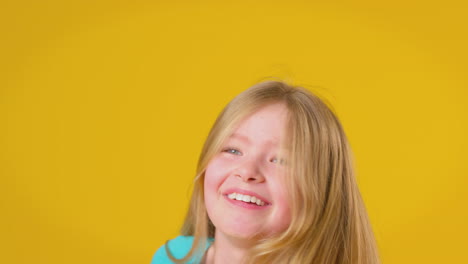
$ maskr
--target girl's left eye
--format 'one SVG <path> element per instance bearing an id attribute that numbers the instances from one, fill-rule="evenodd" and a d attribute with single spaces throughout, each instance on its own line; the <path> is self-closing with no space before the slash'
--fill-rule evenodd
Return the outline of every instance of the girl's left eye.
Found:
<path id="1" fill-rule="evenodd" d="M 277 163 L 281 165 L 283 165 L 285 163 L 284 159 L 276 158 L 274 158 L 270 160 L 272 163 Z"/>
<path id="2" fill-rule="evenodd" d="M 229 149 L 225 149 L 224 152 L 225 152 L 236 155 L 242 155 L 242 154 L 241 152 L 237 150 L 232 148 L 227 148 Z"/>

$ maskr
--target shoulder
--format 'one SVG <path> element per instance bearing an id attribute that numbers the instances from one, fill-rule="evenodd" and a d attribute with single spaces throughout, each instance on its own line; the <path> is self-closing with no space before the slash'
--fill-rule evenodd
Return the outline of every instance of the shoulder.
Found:
<path id="1" fill-rule="evenodd" d="M 194 239 L 193 236 L 178 236 L 159 248 L 153 256 L 151 264 L 171 264 L 173 263 L 168 256 L 166 252 L 166 247 L 168 247 L 168 251 L 176 258 L 183 258 L 190 251 Z M 207 242 L 211 242 L 210 240 Z"/>

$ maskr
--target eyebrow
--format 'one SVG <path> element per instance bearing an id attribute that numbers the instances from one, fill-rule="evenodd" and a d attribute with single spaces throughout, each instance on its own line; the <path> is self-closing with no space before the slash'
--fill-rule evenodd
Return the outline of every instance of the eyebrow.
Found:
<path id="1" fill-rule="evenodd" d="M 246 136 L 238 133 L 234 133 L 232 134 L 231 134 L 229 138 L 235 138 L 243 141 L 250 142 L 250 139 Z"/>
<path id="2" fill-rule="evenodd" d="M 229 138 L 232 138 L 241 140 L 250 144 L 251 142 L 250 138 L 247 136 L 242 134 L 236 133 L 232 133 L 234 134 L 231 134 Z M 280 144 L 274 143 L 273 142 L 269 140 L 265 142 L 269 145 L 273 145 L 276 146 Z"/>

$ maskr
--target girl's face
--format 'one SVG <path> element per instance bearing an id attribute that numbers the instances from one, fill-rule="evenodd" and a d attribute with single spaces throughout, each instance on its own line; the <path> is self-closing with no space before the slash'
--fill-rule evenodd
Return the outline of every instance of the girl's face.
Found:
<path id="1" fill-rule="evenodd" d="M 205 172 L 204 191 L 205 202 L 208 214 L 217 231 L 232 237 L 247 239 L 255 235 L 266 236 L 280 232 L 287 228 L 291 220 L 290 208 L 286 197 L 286 190 L 284 185 L 285 169 L 278 154 L 280 141 L 286 124 L 287 109 L 283 103 L 276 103 L 265 106 L 242 121 L 223 145 L 222 150 L 209 163 Z"/>

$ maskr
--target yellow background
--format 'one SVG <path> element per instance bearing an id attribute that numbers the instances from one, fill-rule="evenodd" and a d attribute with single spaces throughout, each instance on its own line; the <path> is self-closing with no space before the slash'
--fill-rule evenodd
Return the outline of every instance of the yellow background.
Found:
<path id="1" fill-rule="evenodd" d="M 200 149 L 212 123 L 223 106 L 235 95 L 266 76 L 277 76 L 310 87 L 330 101 L 341 119 L 355 152 L 359 182 L 378 241 L 383 263 L 468 263 L 467 171 L 468 9 L 464 1 L 228 1 L 2 1 L 0 8 L 0 263 L 149 263 L 154 252 L 166 240 L 176 236 L 186 210 L 189 191 Z"/>

